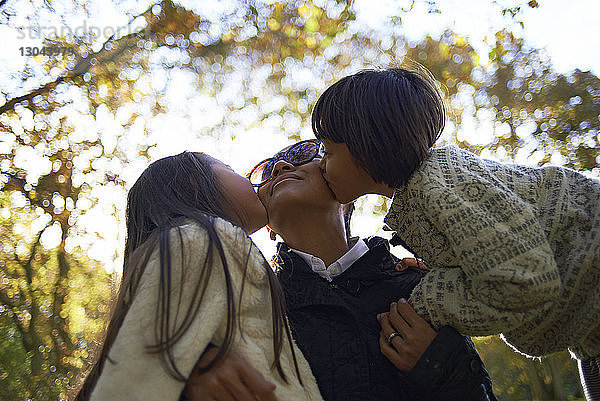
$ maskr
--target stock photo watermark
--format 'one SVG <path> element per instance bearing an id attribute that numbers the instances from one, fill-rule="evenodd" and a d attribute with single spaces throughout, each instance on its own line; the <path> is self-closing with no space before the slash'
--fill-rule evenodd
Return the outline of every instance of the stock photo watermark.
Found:
<path id="1" fill-rule="evenodd" d="M 86 44 L 91 45 L 98 42 L 103 43 L 112 39 L 115 40 L 125 36 L 134 34 L 141 38 L 145 37 L 147 31 L 145 21 L 137 23 L 133 22 L 120 27 L 108 26 L 101 27 L 93 24 L 88 24 L 88 20 L 83 20 L 81 24 L 73 27 L 69 26 L 55 26 L 51 25 L 47 26 L 42 25 L 25 27 L 17 27 L 15 30 L 17 41 L 54 42 L 51 44 L 46 44 L 22 46 L 18 47 L 19 56 L 31 57 L 39 56 L 56 57 L 60 56 L 63 57 L 75 54 L 77 45 L 82 44 Z"/>

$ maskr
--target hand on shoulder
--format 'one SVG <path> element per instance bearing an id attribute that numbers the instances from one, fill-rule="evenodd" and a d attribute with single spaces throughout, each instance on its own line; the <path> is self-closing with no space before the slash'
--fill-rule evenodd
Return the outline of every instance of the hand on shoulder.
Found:
<path id="1" fill-rule="evenodd" d="M 207 366 L 213 359 L 220 349 L 211 345 L 202 355 L 187 382 L 184 393 L 189 401 L 199 401 L 212 400 L 219 401 L 242 400 L 252 400 L 259 399 L 265 401 L 277 401 L 274 391 L 276 386 L 267 380 L 246 361 L 230 351 L 214 366 L 207 372 L 199 373 L 198 368 Z"/>

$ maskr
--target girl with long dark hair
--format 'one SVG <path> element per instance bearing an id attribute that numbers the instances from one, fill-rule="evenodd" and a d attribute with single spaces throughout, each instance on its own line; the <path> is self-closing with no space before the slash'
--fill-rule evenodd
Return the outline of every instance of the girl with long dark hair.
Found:
<path id="1" fill-rule="evenodd" d="M 129 192 L 127 206 L 127 233 L 122 283 L 101 353 L 78 395 L 76 400 L 177 400 L 188 378 L 194 369 L 201 372 L 209 370 L 230 350 L 244 356 L 271 382 L 277 385 L 275 394 L 279 400 L 322 399 L 306 361 L 292 341 L 286 319 L 282 290 L 267 262 L 247 235 L 267 224 L 266 213 L 248 180 L 238 175 L 226 165 L 204 154 L 185 152 L 153 162 L 141 175 Z M 194 367 L 199 357 L 212 344 L 220 348 L 208 365 Z"/>

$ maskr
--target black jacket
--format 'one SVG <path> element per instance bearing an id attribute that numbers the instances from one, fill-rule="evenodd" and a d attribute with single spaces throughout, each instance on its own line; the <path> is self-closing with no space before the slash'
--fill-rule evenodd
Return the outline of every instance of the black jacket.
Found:
<path id="1" fill-rule="evenodd" d="M 491 380 L 470 339 L 460 335 L 451 327 L 442 328 L 430 346 L 414 368 L 407 374 L 400 372 L 381 353 L 379 347 L 380 326 L 376 319 L 376 314 L 388 311 L 390 303 L 402 297 L 408 299 L 412 290 L 424 273 L 412 268 L 399 273 L 393 269 L 399 260 L 390 253 L 388 242 L 378 236 L 365 240 L 370 250 L 330 283 L 313 272 L 304 260 L 283 244 L 279 244 L 275 261 L 279 264 L 278 274 L 286 296 L 287 311 L 294 338 L 310 365 L 325 400 L 408 400 L 440 401 L 445 400 L 496 400 L 491 389 Z"/>

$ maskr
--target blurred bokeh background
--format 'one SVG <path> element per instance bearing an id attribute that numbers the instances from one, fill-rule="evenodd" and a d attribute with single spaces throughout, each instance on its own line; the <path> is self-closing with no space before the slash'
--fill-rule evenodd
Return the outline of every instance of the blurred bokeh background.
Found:
<path id="1" fill-rule="evenodd" d="M 442 0 L 401 0 L 215 1 L 1 0 L 0 5 L 0 400 L 63 400 L 72 394 L 97 347 L 112 299 L 118 289 L 122 260 L 126 190 L 151 160 L 186 150 L 203 151 L 226 162 L 241 173 L 293 141 L 311 138 L 310 111 L 319 94 L 335 80 L 364 68 L 423 65 L 433 73 L 448 102 L 449 121 L 439 144 L 455 144 L 488 158 L 531 165 L 563 165 L 599 177 L 600 79 L 599 25 L 600 6 L 594 1 Z M 475 339 L 501 400 L 582 400 L 575 363 L 566 352 L 531 361 L 515 353 L 497 337 Z M 380 221 L 387 208 L 386 199 L 370 195 L 358 201 L 352 227 L 355 235 L 383 235 Z M 263 230 L 252 236 L 268 258 L 275 249 Z M 400 257 L 408 254 L 402 249 L 394 250 Z"/>

